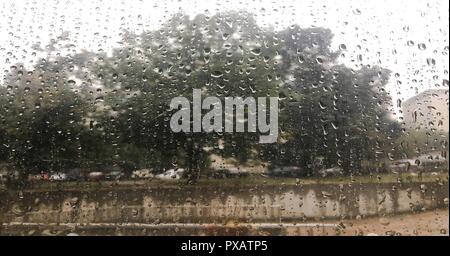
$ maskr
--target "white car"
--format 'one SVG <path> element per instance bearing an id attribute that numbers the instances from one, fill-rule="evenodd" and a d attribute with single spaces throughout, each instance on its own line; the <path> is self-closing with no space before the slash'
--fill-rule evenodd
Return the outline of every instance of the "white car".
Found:
<path id="1" fill-rule="evenodd" d="M 150 178 L 154 177 L 154 176 L 151 169 L 141 169 L 132 172 L 131 178 L 136 179 L 143 179 Z"/>
<path id="2" fill-rule="evenodd" d="M 124 177 L 124 173 L 121 171 L 112 171 L 108 173 L 105 176 L 106 179 L 109 180 L 119 180 L 123 178 Z"/>
<path id="3" fill-rule="evenodd" d="M 170 169 L 167 171 L 163 173 L 157 175 L 154 177 L 161 179 L 168 180 L 172 180 L 177 179 L 175 180 L 181 179 L 182 176 L 185 170 L 182 168 L 178 168 L 176 169 Z"/>
<path id="4" fill-rule="evenodd" d="M 50 175 L 49 180 L 52 181 L 63 181 L 67 180 L 67 174 L 58 172 L 59 173 L 54 173 Z"/>
<path id="5" fill-rule="evenodd" d="M 88 180 L 93 181 L 98 181 L 103 179 L 105 175 L 104 174 L 103 172 L 93 171 L 95 172 L 90 172 L 88 175 Z"/>
<path id="6" fill-rule="evenodd" d="M 334 168 L 323 169 L 319 171 L 319 174 L 323 177 L 332 176 L 336 176 L 343 175 L 343 169 L 339 167 L 332 167 Z"/>

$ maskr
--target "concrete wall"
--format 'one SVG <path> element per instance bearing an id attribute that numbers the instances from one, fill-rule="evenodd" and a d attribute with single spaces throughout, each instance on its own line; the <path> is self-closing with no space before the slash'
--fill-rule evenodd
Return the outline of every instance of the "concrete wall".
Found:
<path id="1" fill-rule="evenodd" d="M 194 223 L 226 223 L 230 221 L 255 222 L 297 221 L 314 218 L 339 218 L 345 216 L 350 217 L 400 213 L 448 207 L 449 183 L 444 183 L 430 183 L 342 185 L 307 185 L 297 186 L 293 185 L 240 187 L 240 188 L 223 186 L 209 187 L 167 187 L 131 190 L 116 190 L 110 189 L 91 191 L 14 192 L 12 191 L 0 192 L 0 222 L 74 223 L 171 223 L 175 222 Z"/>

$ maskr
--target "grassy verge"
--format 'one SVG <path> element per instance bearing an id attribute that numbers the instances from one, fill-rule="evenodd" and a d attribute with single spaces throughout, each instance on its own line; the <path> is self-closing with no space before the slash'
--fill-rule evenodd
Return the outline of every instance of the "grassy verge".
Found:
<path id="1" fill-rule="evenodd" d="M 62 191 L 107 190 L 145 189 L 163 187 L 173 187 L 177 188 L 182 187 L 217 186 L 243 187 L 256 186 L 296 185 L 319 184 L 364 184 L 401 183 L 405 184 L 415 182 L 421 182 L 425 183 L 436 182 L 449 182 L 449 177 L 448 172 L 439 172 L 437 173 L 424 173 L 421 177 L 415 174 L 408 173 L 398 174 L 388 174 L 376 175 L 331 177 L 313 178 L 285 178 L 267 177 L 256 174 L 240 178 L 214 179 L 200 179 L 194 184 L 188 184 L 183 180 L 160 180 L 156 179 L 140 180 L 107 181 L 95 182 L 40 182 L 31 184 L 24 190 L 29 191 Z"/>
<path id="2" fill-rule="evenodd" d="M 302 178 L 288 178 L 264 177 L 260 175 L 255 175 L 243 178 L 237 178 L 217 180 L 202 180 L 198 181 L 198 185 L 228 184 L 229 185 L 288 185 L 311 184 L 344 184 L 353 183 L 357 184 L 372 183 L 400 183 L 423 182 L 429 182 L 448 181 L 449 179 L 448 172 L 442 172 L 438 173 L 425 173 L 420 177 L 416 175 L 407 173 L 401 174 L 390 174 L 374 175 L 352 176 L 354 177 L 346 176 Z"/>

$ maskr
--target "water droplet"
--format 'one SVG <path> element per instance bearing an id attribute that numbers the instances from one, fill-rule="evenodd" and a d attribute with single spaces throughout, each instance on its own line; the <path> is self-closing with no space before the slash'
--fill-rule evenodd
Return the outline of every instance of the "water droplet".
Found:
<path id="1" fill-rule="evenodd" d="M 69 80 L 67 81 L 69 86 L 73 86 L 77 83 L 73 80 Z"/>
<path id="2" fill-rule="evenodd" d="M 226 33 L 223 33 L 222 36 L 223 40 L 227 40 L 229 38 L 230 34 Z"/>
<path id="3" fill-rule="evenodd" d="M 323 110 L 327 108 L 327 106 L 321 101 L 319 101 L 319 107 Z"/>
<path id="4" fill-rule="evenodd" d="M 251 50 L 251 52 L 252 54 L 257 56 L 261 54 L 261 49 L 259 48 L 255 48 Z"/>
<path id="5" fill-rule="evenodd" d="M 324 61 L 322 57 L 318 57 L 317 56 L 316 61 L 318 64 L 323 64 Z"/>
<path id="6" fill-rule="evenodd" d="M 222 77 L 223 75 L 224 74 L 220 71 L 215 71 L 211 73 L 211 77 L 218 78 Z"/>
<path id="7" fill-rule="evenodd" d="M 435 59 L 431 58 L 427 58 L 426 61 L 428 66 L 429 65 L 430 66 L 434 66 L 436 63 Z"/>

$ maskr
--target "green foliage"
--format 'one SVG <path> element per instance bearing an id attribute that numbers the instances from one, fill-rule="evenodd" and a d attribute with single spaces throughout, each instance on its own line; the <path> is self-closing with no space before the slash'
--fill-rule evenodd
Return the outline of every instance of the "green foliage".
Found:
<path id="1" fill-rule="evenodd" d="M 153 167 L 158 170 L 179 166 L 188 169 L 188 178 L 195 179 L 201 171 L 208 168 L 210 154 L 236 158 L 241 164 L 251 160 L 265 162 L 275 165 L 297 165 L 303 167 L 304 175 L 312 175 L 316 157 L 323 157 L 327 167 L 340 165 L 348 173 L 358 170 L 363 160 L 373 161 L 386 157 L 398 132 L 397 124 L 390 119 L 387 105 L 391 101 L 384 89 L 391 72 L 378 66 L 354 70 L 337 63 L 339 53 L 329 50 L 333 35 L 329 29 L 291 27 L 279 32 L 258 27 L 251 14 L 231 12 L 208 17 L 200 14 L 193 19 L 181 14 L 175 15 L 157 30 L 136 34 L 130 31 L 124 31 L 121 45 L 110 54 L 85 52 L 66 56 L 58 54 L 68 34 L 61 37 L 46 49 L 47 57 L 39 61 L 32 70 L 27 70 L 20 64 L 12 67 L 5 82 L 6 88 L 0 87 L 0 122 L 0 143 L 8 147 L 1 147 L 1 161 L 12 161 L 23 169 L 52 168 L 67 159 L 81 164 L 87 161 L 115 161 L 125 163 L 132 169 Z M 219 134 L 215 133 L 173 133 L 169 126 L 170 115 L 169 104 L 172 97 L 181 96 L 191 98 L 193 88 L 201 88 L 204 96 L 216 96 L 222 99 L 227 96 L 256 97 L 278 96 L 280 100 L 279 124 L 281 132 L 278 143 L 267 145 L 257 144 L 258 134 L 250 133 Z"/>

